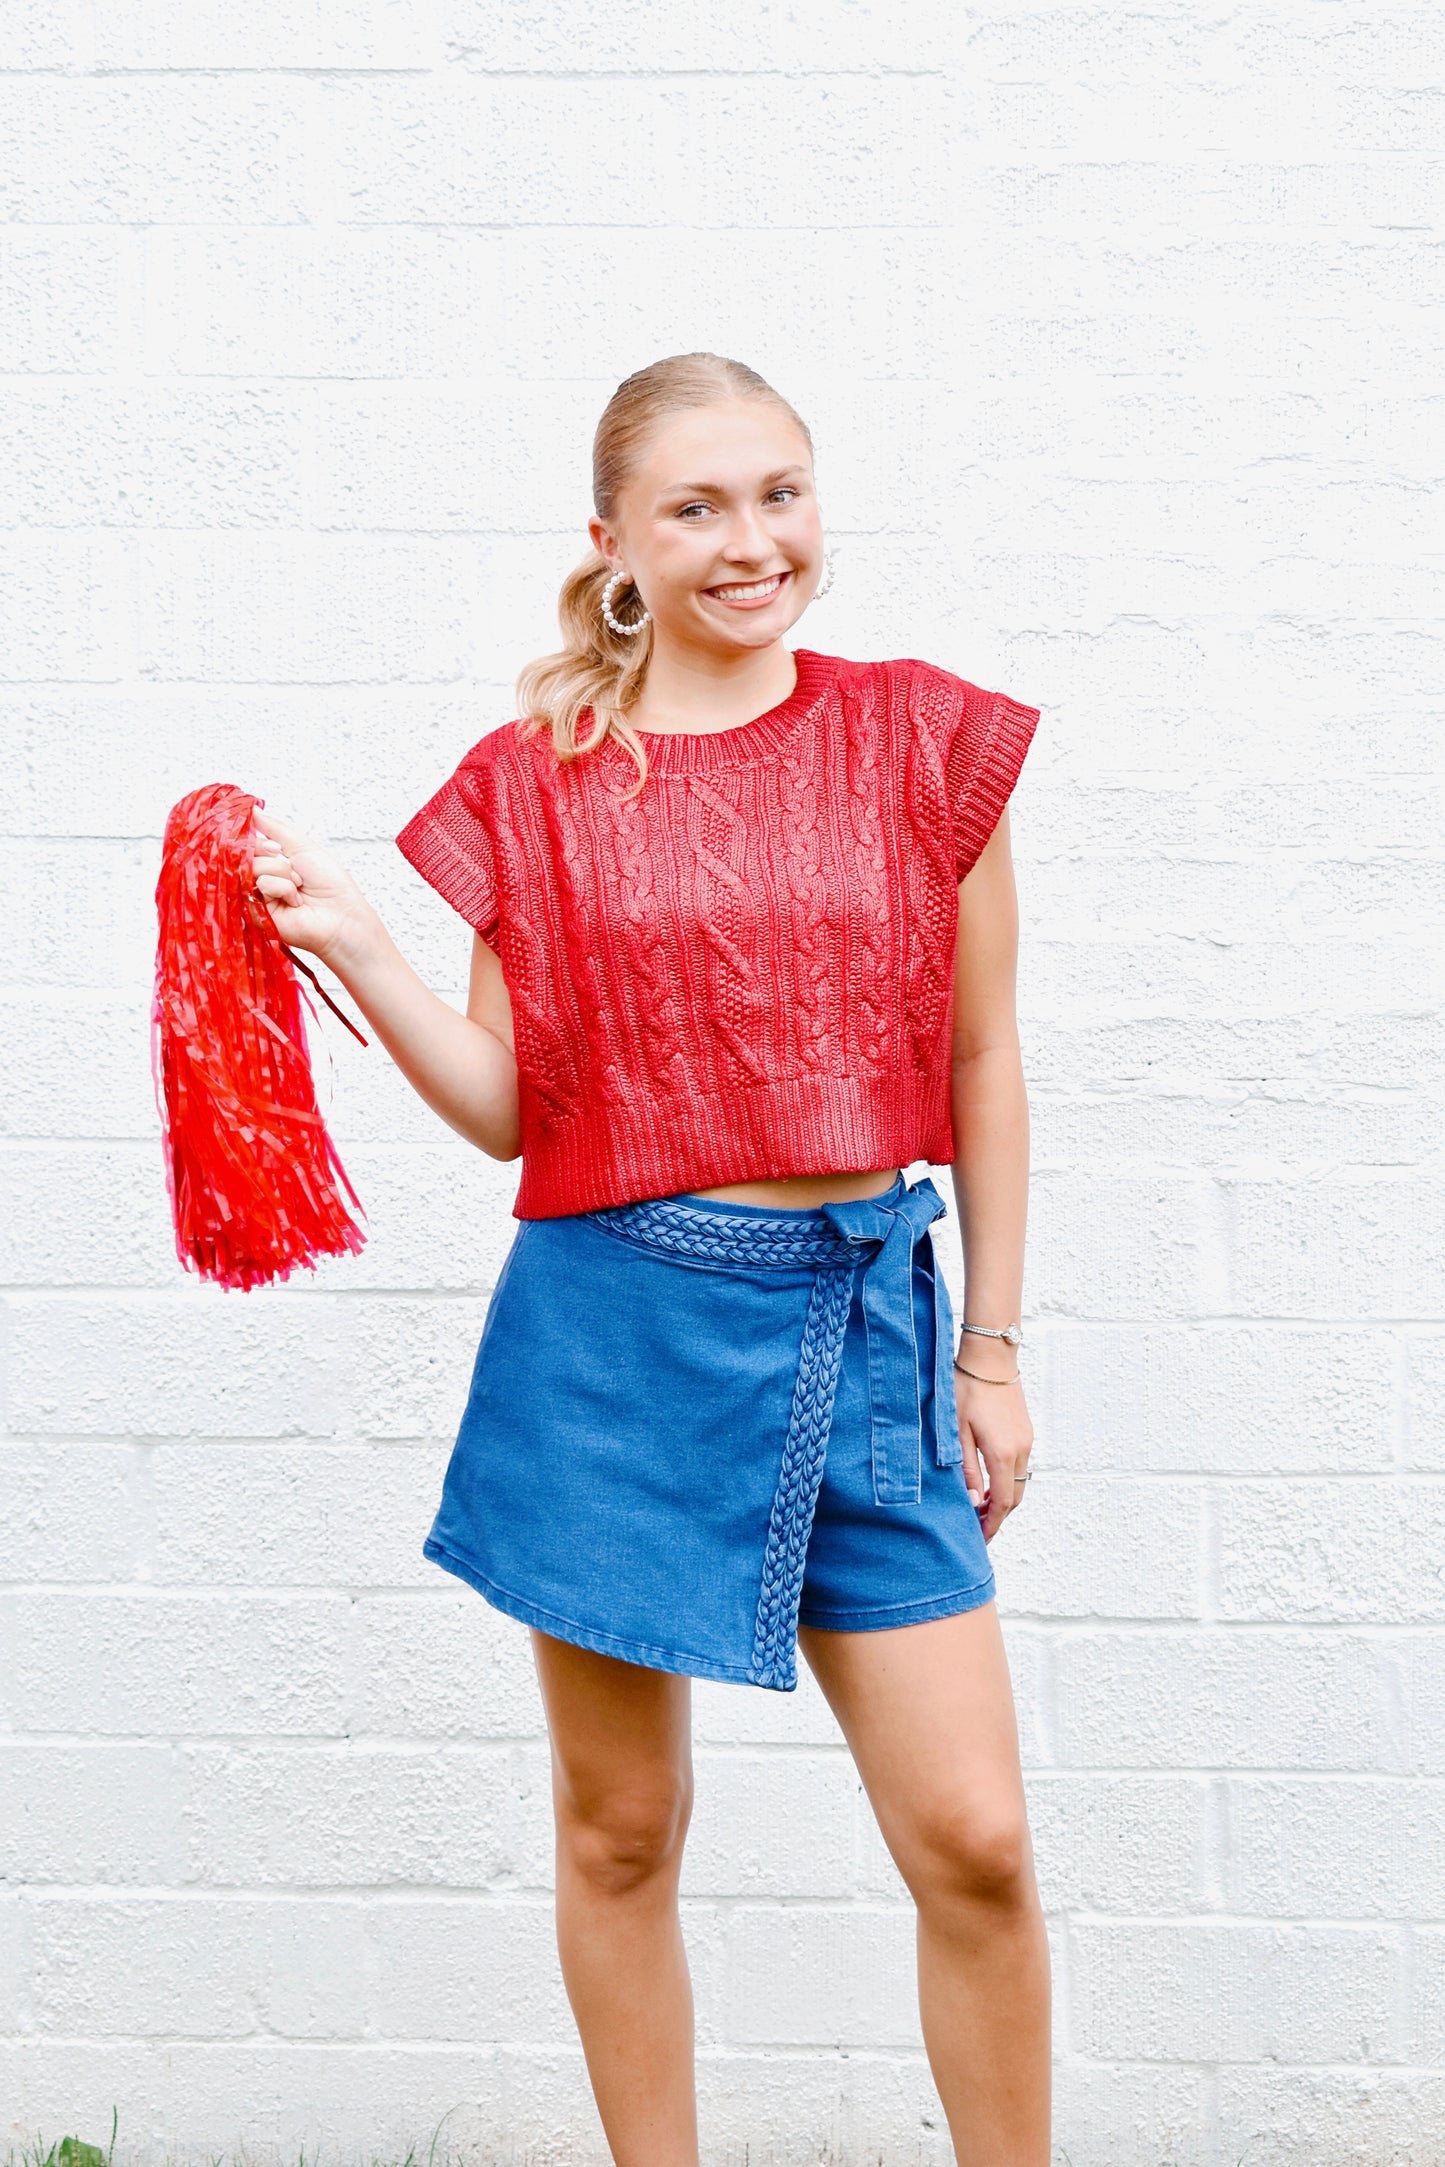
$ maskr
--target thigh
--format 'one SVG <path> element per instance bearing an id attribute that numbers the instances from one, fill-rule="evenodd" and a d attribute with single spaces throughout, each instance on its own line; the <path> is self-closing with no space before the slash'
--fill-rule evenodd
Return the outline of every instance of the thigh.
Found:
<path id="1" fill-rule="evenodd" d="M 884 1631 L 852 1633 L 800 1628 L 800 1646 L 844 1732 L 885 1839 L 906 1878 L 943 1849 L 985 1853 L 1007 1845 L 1027 1828 L 1012 1684 L 995 1600 L 964 1612 Z"/>
<path id="2" fill-rule="evenodd" d="M 583 1813 L 612 1798 L 649 1792 L 689 1790 L 691 1782 L 691 1679 L 638 1666 L 567 1643 L 533 1629 L 531 1639 L 549 1731 L 555 1780 L 559 1793 Z"/>

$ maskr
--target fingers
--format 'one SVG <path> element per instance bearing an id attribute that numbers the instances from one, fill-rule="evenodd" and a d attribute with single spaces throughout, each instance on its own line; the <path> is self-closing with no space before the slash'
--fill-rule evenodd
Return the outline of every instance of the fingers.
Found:
<path id="1" fill-rule="evenodd" d="M 292 907 L 298 906 L 303 900 L 299 884 L 295 880 L 274 874 L 258 876 L 254 884 L 257 891 L 266 901 L 278 903 Z"/>
<path id="2" fill-rule="evenodd" d="M 982 1459 L 988 1473 L 989 1485 L 985 1511 L 980 1522 L 986 1540 L 990 1540 L 1004 1520 L 1023 1500 L 1027 1482 L 1016 1479 L 1026 1475 L 1030 1446 L 1026 1445 L 1008 1451 L 987 1445 L 973 1435 L 971 1429 L 965 1432 L 965 1460 L 971 1451 Z M 975 1481 L 970 1478 L 970 1495 Z"/>
<path id="3" fill-rule="evenodd" d="M 302 900 L 302 879 L 288 856 L 272 837 L 258 837 L 259 846 L 253 855 L 252 864 L 253 886 L 265 900 L 295 906 Z"/>
<path id="4" fill-rule="evenodd" d="M 1023 1462 L 1004 1464 L 1005 1456 L 999 1447 L 987 1444 L 960 1407 L 960 1432 L 969 1500 L 980 1513 L 980 1525 L 986 1540 L 991 1540 L 1003 1520 L 1018 1502 L 1024 1486 L 1012 1484 L 1012 1475 L 1023 1471 Z M 985 1469 L 988 1477 L 987 1494 L 984 1482 Z"/>
<path id="5" fill-rule="evenodd" d="M 1002 1503 L 1003 1494 L 1008 1485 L 1000 1481 L 999 1472 L 991 1461 L 986 1461 L 989 1479 L 988 1487 L 980 1522 L 986 1541 L 990 1541 L 1007 1514 L 1007 1508 Z"/>
<path id="6" fill-rule="evenodd" d="M 961 1424 L 961 1439 L 967 1488 L 970 1500 L 977 1508 L 984 1504 L 984 1484 L 983 1473 L 971 1430 L 966 1424 Z"/>
<path id="7" fill-rule="evenodd" d="M 268 810 L 263 814 L 258 808 L 252 815 L 252 877 L 255 888 L 266 900 L 294 906 L 300 902 L 303 882 L 289 854 L 289 849 L 301 843 L 302 837 L 289 820 Z"/>
<path id="8" fill-rule="evenodd" d="M 306 846 L 306 837 L 289 819 L 271 812 L 253 811 L 250 837 L 255 871 L 276 872 L 282 864 L 294 878 L 294 867 L 289 861 Z"/>

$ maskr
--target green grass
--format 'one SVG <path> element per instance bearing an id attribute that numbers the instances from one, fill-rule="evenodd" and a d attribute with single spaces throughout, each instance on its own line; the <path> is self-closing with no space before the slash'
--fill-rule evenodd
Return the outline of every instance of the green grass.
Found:
<path id="1" fill-rule="evenodd" d="M 47 2149 L 42 2139 L 37 2139 L 33 2145 L 23 2147 L 18 2155 L 13 2152 L 9 2155 L 11 2167 L 111 2167 L 118 2122 L 118 2110 L 113 2109 L 112 2126 L 108 2145 L 103 2147 L 89 2144 L 73 2136 L 66 2136 Z"/>

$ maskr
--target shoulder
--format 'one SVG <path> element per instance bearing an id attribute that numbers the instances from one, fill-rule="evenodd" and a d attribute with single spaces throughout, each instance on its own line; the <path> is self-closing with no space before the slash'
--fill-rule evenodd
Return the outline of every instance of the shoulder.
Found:
<path id="1" fill-rule="evenodd" d="M 965 677 L 938 664 L 915 657 L 892 658 L 878 665 L 912 713 L 924 721 L 952 725 L 987 707 L 996 695 Z"/>
<path id="2" fill-rule="evenodd" d="M 534 766 L 538 745 L 550 747 L 547 736 L 524 718 L 515 718 L 489 728 L 461 757 L 450 780 L 467 802 L 480 812 L 500 798 Z"/>
<path id="3" fill-rule="evenodd" d="M 1025 748 L 1039 720 L 1040 711 L 999 690 L 988 688 L 938 665 L 915 658 L 898 658 L 878 666 L 888 674 L 909 714 L 947 751 L 965 744 L 976 751 L 988 747 L 999 734 L 1021 738 Z"/>
<path id="4" fill-rule="evenodd" d="M 515 809 L 517 780 L 529 763 L 522 735 L 526 725 L 513 721 L 489 728 L 461 757 L 404 826 L 397 839 L 406 855 L 413 856 L 420 837 L 444 833 L 451 845 L 485 857 L 493 838 L 511 827 L 510 811 Z"/>
<path id="5" fill-rule="evenodd" d="M 535 733 L 535 726 L 520 717 L 490 727 L 463 755 L 455 771 L 459 774 L 487 775 L 514 763 L 523 754 L 526 737 Z"/>
<path id="6" fill-rule="evenodd" d="M 825 667 L 828 689 L 835 693 L 887 699 L 899 696 L 911 704 L 918 701 L 944 703 L 979 691 L 942 667 L 914 658 L 859 659 L 798 649 L 798 659 Z"/>
<path id="7" fill-rule="evenodd" d="M 837 661 L 841 686 L 850 687 L 874 704 L 877 711 L 889 713 L 904 742 L 926 743 L 932 756 L 945 759 L 961 734 L 987 728 L 999 696 L 950 669 L 919 657 L 901 656 L 863 662 Z"/>
<path id="8" fill-rule="evenodd" d="M 944 757 L 962 738 L 973 742 L 992 733 L 1006 719 L 1038 721 L 1037 712 L 942 665 L 916 657 L 896 657 L 861 661 L 833 655 L 820 658 L 830 665 L 834 687 L 842 694 L 850 693 L 887 711 L 905 724 L 905 734 L 922 734 Z"/>
<path id="9" fill-rule="evenodd" d="M 820 658 L 830 664 L 834 679 L 840 690 L 891 695 L 921 711 L 959 711 L 974 704 L 987 703 L 993 696 L 986 689 L 937 664 L 915 657 L 858 660 L 832 655 Z"/>

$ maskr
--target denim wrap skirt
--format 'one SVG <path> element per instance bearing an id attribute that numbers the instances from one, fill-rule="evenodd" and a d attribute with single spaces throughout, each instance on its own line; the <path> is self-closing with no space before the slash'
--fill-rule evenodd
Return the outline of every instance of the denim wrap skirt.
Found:
<path id="1" fill-rule="evenodd" d="M 902 1174 L 878 1197 L 790 1210 L 684 1195 L 520 1222 L 491 1299 L 426 1555 L 514 1617 L 560 1639 L 651 1668 L 784 1690 L 796 1687 L 796 1627 L 873 1631 L 974 1608 L 995 1594 L 988 1552 L 964 1479 L 952 1373 L 953 1311 L 928 1228 L 947 1208 L 928 1177 L 908 1186 Z"/>

